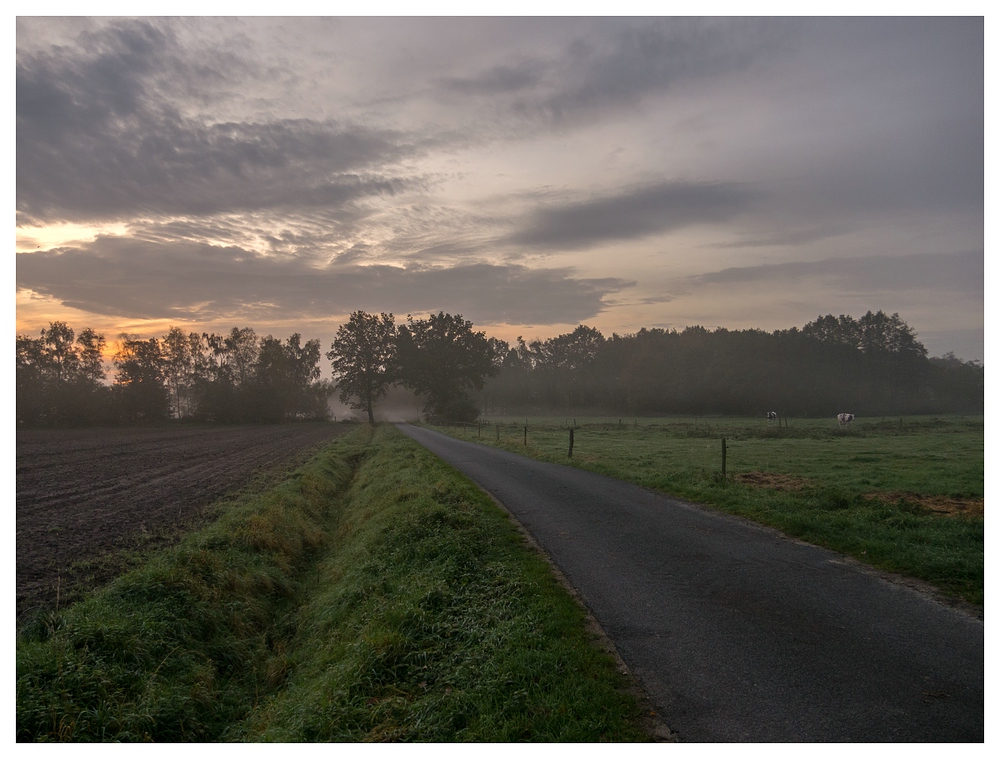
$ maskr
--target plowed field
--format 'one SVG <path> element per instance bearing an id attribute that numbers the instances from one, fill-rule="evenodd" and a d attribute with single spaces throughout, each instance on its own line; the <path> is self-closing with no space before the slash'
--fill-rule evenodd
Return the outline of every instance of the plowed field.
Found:
<path id="1" fill-rule="evenodd" d="M 17 432 L 16 467 L 16 570 L 17 615 L 19 621 L 32 612 L 76 599 L 83 590 L 100 584 L 122 571 L 144 551 L 166 544 L 205 519 L 205 507 L 220 497 L 248 484 L 255 476 L 273 475 L 304 462 L 322 443 L 349 430 L 351 426 L 326 423 L 295 423 L 286 425 L 139 429 L 30 430 Z"/>

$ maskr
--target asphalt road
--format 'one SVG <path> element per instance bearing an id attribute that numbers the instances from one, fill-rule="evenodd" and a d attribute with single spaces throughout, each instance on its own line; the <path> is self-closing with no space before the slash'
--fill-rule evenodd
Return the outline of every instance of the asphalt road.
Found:
<path id="1" fill-rule="evenodd" d="M 861 568 L 837 553 L 801 543 L 734 517 L 575 468 L 544 463 L 406 424 L 398 428 L 465 474 L 500 501 L 531 534 L 569 580 L 649 694 L 661 718 L 683 741 L 766 742 L 982 742 L 984 738 L 984 622 Z"/>

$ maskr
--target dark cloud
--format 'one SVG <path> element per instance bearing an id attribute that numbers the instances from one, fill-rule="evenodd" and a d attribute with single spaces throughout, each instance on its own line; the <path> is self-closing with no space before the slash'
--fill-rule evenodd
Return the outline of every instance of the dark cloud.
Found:
<path id="1" fill-rule="evenodd" d="M 523 228 L 508 238 L 514 244 L 560 250 L 581 249 L 611 241 L 636 239 L 700 223 L 728 221 L 748 209 L 753 196 L 748 188 L 732 183 L 701 183 L 676 181 L 636 188 L 617 195 L 578 202 L 571 202 L 541 209 L 531 216 Z"/>
<path id="2" fill-rule="evenodd" d="M 898 256 L 873 256 L 862 258 L 835 258 L 812 262 L 791 262 L 779 264 L 731 268 L 686 278 L 683 287 L 688 288 L 709 284 L 755 287 L 768 286 L 777 287 L 806 280 L 822 280 L 832 289 L 856 293 L 883 292 L 928 291 L 960 293 L 972 300 L 982 300 L 984 289 L 984 251 L 967 251 L 950 254 L 921 254 Z"/>
<path id="3" fill-rule="evenodd" d="M 635 19 L 599 25 L 597 34 L 582 36 L 568 46 L 553 64 L 559 75 L 549 79 L 550 87 L 531 96 L 516 99 L 511 106 L 519 115 L 540 117 L 562 126 L 571 125 L 576 119 L 634 105 L 649 95 L 662 93 L 684 82 L 712 78 L 745 70 L 789 47 L 794 36 L 789 29 L 789 23 L 780 19 L 712 19 L 675 18 L 671 19 Z"/>
<path id="4" fill-rule="evenodd" d="M 391 131 L 306 119 L 209 123 L 182 113 L 158 84 L 165 70 L 199 80 L 204 76 L 201 68 L 189 63 L 179 71 L 174 64 L 181 54 L 172 35 L 150 22 L 118 23 L 91 36 L 91 46 L 21 57 L 17 65 L 17 209 L 22 218 L 30 221 L 111 219 L 135 215 L 208 214 L 276 208 L 337 208 L 365 198 L 395 193 L 415 182 L 386 173 L 385 167 L 419 150 L 403 135 Z"/>
<path id="5" fill-rule="evenodd" d="M 538 62 L 530 61 L 511 66 L 503 65 L 493 67 L 473 77 L 445 77 L 439 83 L 444 91 L 464 96 L 492 96 L 515 92 L 534 87 L 542 80 L 543 68 Z"/>
<path id="6" fill-rule="evenodd" d="M 447 268 L 407 267 L 334 263 L 318 267 L 301 259 L 260 256 L 239 247 L 217 247 L 201 244 L 166 244 L 115 238 L 102 238 L 83 248 L 17 255 L 17 286 L 55 298 L 68 306 L 103 315 L 132 318 L 212 320 L 218 318 L 292 318 L 317 319 L 358 309 L 418 313 L 440 310 L 462 313 L 478 323 L 549 324 L 575 323 L 594 316 L 605 308 L 604 297 L 635 284 L 618 278 L 579 279 L 567 268 L 533 269 L 515 265 L 468 264 Z"/>

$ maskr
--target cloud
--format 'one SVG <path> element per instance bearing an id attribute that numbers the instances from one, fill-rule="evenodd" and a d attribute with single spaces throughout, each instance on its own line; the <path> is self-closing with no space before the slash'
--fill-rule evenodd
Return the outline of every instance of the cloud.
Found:
<path id="1" fill-rule="evenodd" d="M 421 313 L 440 310 L 461 313 L 478 323 L 539 324 L 575 323 L 595 316 L 605 308 L 604 297 L 635 284 L 618 278 L 576 278 L 571 268 L 530 269 L 522 266 L 479 263 L 442 268 L 334 263 L 317 266 L 303 259 L 260 256 L 241 248 L 189 243 L 166 244 L 118 238 L 100 238 L 92 244 L 79 248 L 17 255 L 17 287 L 50 296 L 67 306 L 103 315 L 129 318 L 210 320 L 226 317 L 238 320 L 286 318 L 316 319 L 357 310 Z"/>
<path id="2" fill-rule="evenodd" d="M 424 149 L 399 132 L 326 120 L 284 118 L 269 120 L 212 121 L 183 113 L 184 101 L 172 97 L 175 89 L 191 89 L 179 81 L 162 82 L 167 75 L 199 81 L 212 77 L 192 63 L 178 64 L 183 55 L 170 32 L 148 22 L 122 22 L 90 35 L 90 47 L 20 56 L 17 66 L 17 211 L 24 220 L 123 218 L 133 215 L 209 214 L 279 208 L 338 208 L 363 199 L 397 193 L 418 180 L 394 175 L 391 165 Z"/>
<path id="3" fill-rule="evenodd" d="M 491 97 L 501 94 L 516 92 L 535 87 L 541 80 L 543 72 L 540 64 L 534 61 L 528 61 L 513 65 L 500 65 L 492 67 L 472 77 L 445 77 L 440 80 L 440 87 L 445 91 L 464 96 L 482 96 Z"/>
<path id="4" fill-rule="evenodd" d="M 616 195 L 579 202 L 570 202 L 541 209 L 528 218 L 526 225 L 510 237 L 509 242 L 520 245 L 561 250 L 581 249 L 611 241 L 636 239 L 700 223 L 728 221 L 748 209 L 753 196 L 748 188 L 734 183 L 673 181 L 633 189 Z"/>
<path id="5" fill-rule="evenodd" d="M 920 254 L 900 256 L 873 256 L 862 258 L 833 258 L 812 262 L 793 262 L 745 267 L 735 267 L 685 278 L 681 287 L 688 290 L 705 285 L 752 287 L 766 286 L 779 287 L 807 280 L 821 280 L 831 289 L 862 294 L 883 291 L 931 291 L 960 293 L 971 299 L 983 300 L 984 276 L 984 254 L 982 250 L 945 254 Z"/>
<path id="6" fill-rule="evenodd" d="M 608 113 L 612 110 L 635 105 L 648 96 L 661 94 L 685 82 L 708 79 L 743 71 L 787 48 L 794 36 L 788 22 L 781 20 L 672 18 L 668 19 L 641 19 L 596 25 L 594 33 L 580 36 L 555 57 L 551 65 L 554 75 L 547 78 L 548 89 L 514 100 L 512 110 L 520 115 L 540 118 L 563 127 L 572 126 L 574 121 Z"/>

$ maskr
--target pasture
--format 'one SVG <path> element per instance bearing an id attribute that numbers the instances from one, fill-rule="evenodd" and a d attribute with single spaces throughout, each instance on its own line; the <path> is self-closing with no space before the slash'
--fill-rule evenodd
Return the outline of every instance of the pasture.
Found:
<path id="1" fill-rule="evenodd" d="M 544 460 L 581 467 L 733 513 L 776 528 L 792 536 L 839 551 L 875 567 L 927 582 L 949 596 L 979 605 L 983 602 L 984 425 L 982 417 L 899 417 L 857 420 L 845 427 L 833 419 L 795 419 L 772 422 L 762 418 L 684 417 L 645 419 L 610 417 L 494 417 L 481 424 L 443 427 L 450 434 Z M 722 438 L 726 439 L 726 476 L 722 477 Z M 571 429 L 574 445 L 572 458 L 568 456 Z"/>

